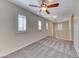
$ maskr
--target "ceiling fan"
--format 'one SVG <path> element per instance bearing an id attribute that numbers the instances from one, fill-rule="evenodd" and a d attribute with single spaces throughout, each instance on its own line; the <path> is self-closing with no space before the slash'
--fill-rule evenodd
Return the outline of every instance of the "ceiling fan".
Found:
<path id="1" fill-rule="evenodd" d="M 28 6 L 40 8 L 40 12 L 43 11 L 44 11 L 48 14 L 50 14 L 50 11 L 49 13 L 48 8 L 52 8 L 60 6 L 59 5 L 59 3 L 52 4 L 48 5 L 46 2 L 46 0 L 42 0 L 42 2 L 41 6 L 33 5 L 31 4 Z"/>

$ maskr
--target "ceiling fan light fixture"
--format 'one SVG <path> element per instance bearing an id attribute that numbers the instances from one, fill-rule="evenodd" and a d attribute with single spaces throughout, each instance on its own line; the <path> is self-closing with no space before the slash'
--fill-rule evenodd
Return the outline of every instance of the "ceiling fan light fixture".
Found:
<path id="1" fill-rule="evenodd" d="M 46 7 L 42 7 L 41 9 L 42 11 L 46 11 L 48 9 Z"/>
<path id="2" fill-rule="evenodd" d="M 46 0 L 42 0 L 42 2 L 41 6 L 34 5 L 30 5 L 28 6 L 36 7 L 40 8 L 40 11 L 39 12 L 43 11 L 47 13 L 48 14 L 49 14 L 51 13 L 47 10 L 50 8 L 54 8 L 59 6 L 59 3 L 52 4 L 48 5 L 46 2 Z M 58 16 L 53 16 L 53 18 L 56 18 Z M 51 1 L 53 0 L 49 0 Z"/>

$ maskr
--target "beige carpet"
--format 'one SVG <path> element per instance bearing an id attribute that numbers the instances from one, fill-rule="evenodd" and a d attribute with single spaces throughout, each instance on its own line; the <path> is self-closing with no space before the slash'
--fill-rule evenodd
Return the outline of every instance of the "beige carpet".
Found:
<path id="1" fill-rule="evenodd" d="M 6 56 L 3 58 L 75 58 L 73 57 L 78 58 L 78 56 L 72 44 L 72 42 L 62 40 L 58 39 L 53 39 L 52 37 L 48 37 L 44 39 L 37 42 L 22 49 L 13 53 Z"/>

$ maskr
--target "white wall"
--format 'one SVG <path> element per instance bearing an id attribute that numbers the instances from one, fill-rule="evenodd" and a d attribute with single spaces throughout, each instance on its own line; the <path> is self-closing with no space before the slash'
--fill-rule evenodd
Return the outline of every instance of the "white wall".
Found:
<path id="1" fill-rule="evenodd" d="M 50 25 L 48 25 L 52 27 L 48 28 L 50 29 L 48 30 L 45 29 L 46 23 L 47 22 L 49 21 L 46 21 L 46 20 L 35 15 L 27 11 L 26 11 L 23 9 L 17 6 L 10 3 L 6 0 L 0 0 L 0 57 L 3 56 L 4 56 L 10 53 L 19 49 L 28 45 L 37 41 L 50 35 L 51 33 L 52 32 L 49 32 L 53 30 L 51 28 L 53 27 Z M 25 33 L 20 33 L 22 34 L 18 33 L 17 32 L 17 25 L 16 27 L 17 24 L 16 23 L 17 17 L 19 13 L 25 15 L 27 18 L 27 24 L 28 22 L 27 27 L 28 25 L 27 32 Z M 42 29 L 43 27 L 42 31 L 38 31 L 37 29 L 38 27 L 37 26 L 38 20 L 41 20 L 43 24 L 42 25 Z M 50 22 L 48 23 L 50 24 Z"/>
<path id="2" fill-rule="evenodd" d="M 79 56 L 79 0 L 76 0 L 76 4 L 75 2 L 76 6 L 74 9 L 75 9 L 75 13 L 74 11 L 75 14 L 74 25 L 74 46 Z"/>
<path id="3" fill-rule="evenodd" d="M 79 19 L 76 19 L 74 25 L 74 46 L 79 56 Z"/>

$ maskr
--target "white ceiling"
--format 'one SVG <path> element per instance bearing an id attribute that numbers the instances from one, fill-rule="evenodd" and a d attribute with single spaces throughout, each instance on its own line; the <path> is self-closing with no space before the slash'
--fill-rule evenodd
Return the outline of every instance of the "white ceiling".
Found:
<path id="1" fill-rule="evenodd" d="M 23 8 L 24 8 L 31 11 L 32 12 L 38 15 L 46 18 L 47 19 L 51 20 L 55 22 L 62 22 L 68 20 L 64 18 L 71 16 L 69 15 L 72 15 L 73 11 L 74 4 L 74 0 L 46 0 L 49 2 L 46 2 L 51 4 L 52 3 L 56 3 L 56 2 L 60 3 L 59 7 L 49 9 L 49 10 L 51 14 L 48 15 L 44 12 L 39 13 L 39 10 L 41 9 L 34 7 L 30 7 L 29 4 L 39 5 L 39 7 L 41 3 L 40 0 L 7 0 L 22 7 Z M 57 16 L 58 17 L 54 19 L 53 16 Z"/>

